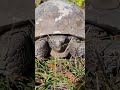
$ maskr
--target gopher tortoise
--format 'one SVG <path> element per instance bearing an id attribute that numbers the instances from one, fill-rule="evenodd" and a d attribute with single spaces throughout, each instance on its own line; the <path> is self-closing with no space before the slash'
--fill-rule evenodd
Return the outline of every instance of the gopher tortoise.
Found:
<path id="1" fill-rule="evenodd" d="M 118 90 L 120 89 L 119 84 L 120 86 L 120 79 L 117 78 L 120 78 L 119 74 L 120 74 L 120 52 L 120 23 L 119 25 L 120 21 L 118 19 L 120 15 L 119 9 L 120 10 L 119 4 L 119 0 L 87 0 L 86 11 L 86 70 L 87 74 L 86 81 L 86 87 L 90 89 L 101 90 L 114 90 L 114 89 Z M 107 88 L 106 86 L 107 84 Z M 114 87 L 115 85 L 115 89 Z"/>
<path id="2" fill-rule="evenodd" d="M 12 2 L 8 0 L 6 0 L 1 3 L 0 4 L 0 8 L 2 8 L 0 16 L 0 21 L 1 19 L 0 26 L 0 76 L 4 76 L 6 77 L 10 76 L 10 77 L 15 75 L 16 76 L 25 76 L 29 77 L 31 75 L 34 77 L 34 41 L 34 25 L 32 24 L 33 20 L 31 19 L 34 19 L 34 15 L 33 14 L 31 15 L 32 10 L 34 11 L 33 7 L 31 7 L 31 5 L 26 6 L 26 2 L 28 5 L 28 1 L 30 0 L 23 1 L 23 0 L 16 2 L 16 0 L 13 0 Z M 24 9 L 23 7 L 24 4 Z"/>
<path id="3" fill-rule="evenodd" d="M 10 29 L 12 28 L 7 28 L 1 27 L 1 32 L 2 30 L 6 32 L 2 32 L 0 36 L 0 64 L 1 64 L 0 67 L 0 75 L 10 76 L 11 75 L 25 75 L 25 76 L 29 73 L 31 73 L 27 70 L 30 69 L 34 69 L 34 67 L 30 64 L 34 62 L 33 59 L 34 61 L 34 45 L 32 37 L 32 30 L 34 30 L 33 25 L 28 21 L 24 21 L 26 22 L 19 22 L 17 27 L 15 24 L 15 26 L 11 31 Z M 5 31 L 6 29 L 9 31 Z M 22 25 L 24 26 L 21 26 Z"/>
<path id="4" fill-rule="evenodd" d="M 77 6 L 75 4 L 71 3 L 66 0 L 50 0 L 38 6 L 35 10 L 35 40 L 36 38 L 35 45 L 35 54 L 36 58 L 40 59 L 44 59 L 50 56 L 56 57 L 59 58 L 67 58 L 67 57 L 72 55 L 74 57 L 80 57 L 84 55 L 84 49 L 85 29 L 84 30 L 85 24 L 85 16 L 81 9 Z M 74 42 L 74 43 L 72 42 L 73 40 Z M 75 50 L 77 51 L 72 51 Z"/>

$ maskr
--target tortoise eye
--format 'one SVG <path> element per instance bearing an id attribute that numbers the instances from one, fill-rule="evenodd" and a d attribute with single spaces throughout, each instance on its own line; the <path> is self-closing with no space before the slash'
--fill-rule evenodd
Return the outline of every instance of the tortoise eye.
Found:
<path id="1" fill-rule="evenodd" d="M 82 41 L 78 40 L 76 41 L 79 43 Z"/>
<path id="2" fill-rule="evenodd" d="M 76 41 L 79 43 L 82 41 L 78 39 Z"/>

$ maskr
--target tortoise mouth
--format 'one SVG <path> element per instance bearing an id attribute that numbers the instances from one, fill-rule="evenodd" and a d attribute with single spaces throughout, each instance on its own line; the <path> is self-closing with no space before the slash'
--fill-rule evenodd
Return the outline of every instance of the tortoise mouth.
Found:
<path id="1" fill-rule="evenodd" d="M 57 47 L 53 48 L 54 51 L 60 53 L 64 52 L 67 46 L 63 46 L 61 47 Z"/>

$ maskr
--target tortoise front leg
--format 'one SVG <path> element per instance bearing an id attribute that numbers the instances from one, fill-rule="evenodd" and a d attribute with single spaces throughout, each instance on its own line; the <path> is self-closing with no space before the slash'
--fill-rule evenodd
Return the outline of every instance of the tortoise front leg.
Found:
<path id="1" fill-rule="evenodd" d="M 80 40 L 79 38 L 71 36 L 70 38 L 72 39 L 70 40 L 68 49 L 72 57 L 77 58 L 84 57 L 85 55 L 85 42 Z"/>
<path id="2" fill-rule="evenodd" d="M 50 53 L 50 49 L 51 50 L 48 44 L 47 39 L 48 38 L 41 38 L 35 41 L 35 57 L 40 60 L 44 60 L 49 57 Z"/>
<path id="3" fill-rule="evenodd" d="M 73 43 L 71 44 L 69 49 L 71 56 L 73 56 L 74 58 L 78 57 L 76 58 L 82 58 L 80 57 L 84 58 L 85 56 L 85 43 L 83 42 L 79 43 Z"/>

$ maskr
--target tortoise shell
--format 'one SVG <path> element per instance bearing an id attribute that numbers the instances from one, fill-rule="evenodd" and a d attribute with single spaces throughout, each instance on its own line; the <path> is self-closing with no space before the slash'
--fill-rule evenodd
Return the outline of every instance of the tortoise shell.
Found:
<path id="1" fill-rule="evenodd" d="M 65 0 L 50 0 L 38 6 L 35 10 L 35 37 L 39 37 L 44 35 L 57 34 L 66 34 L 73 35 L 79 37 L 77 36 L 84 38 L 85 38 L 85 16 L 81 9 L 76 5 L 70 2 L 68 2 Z"/>

